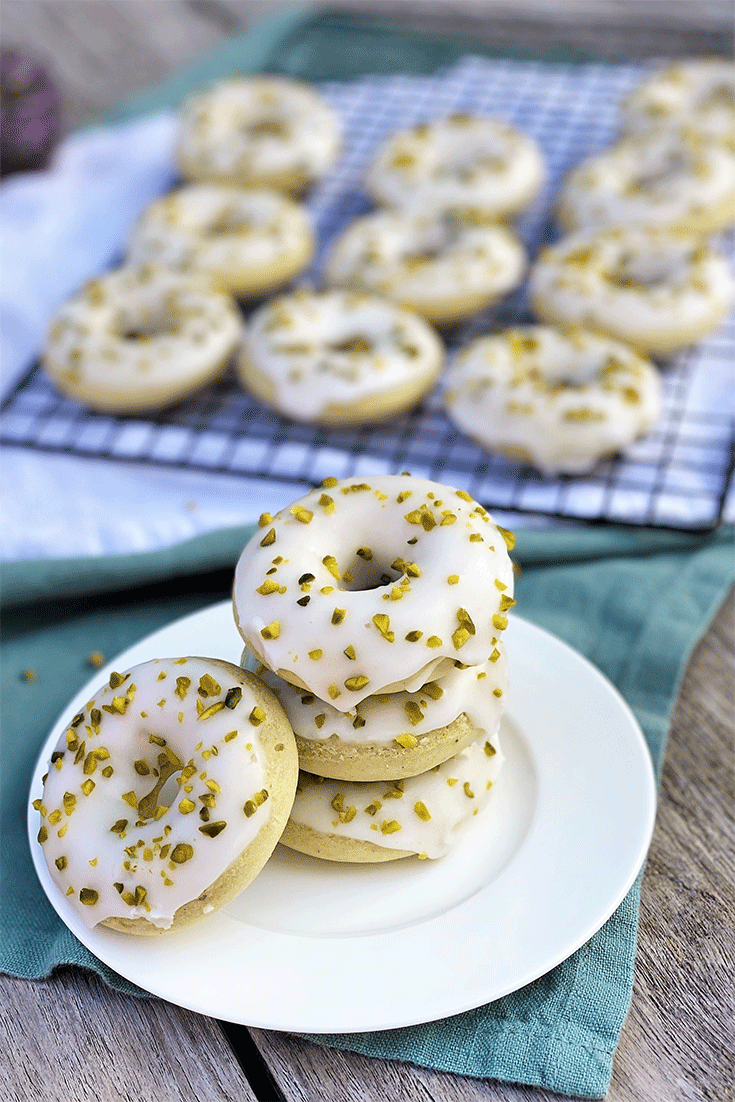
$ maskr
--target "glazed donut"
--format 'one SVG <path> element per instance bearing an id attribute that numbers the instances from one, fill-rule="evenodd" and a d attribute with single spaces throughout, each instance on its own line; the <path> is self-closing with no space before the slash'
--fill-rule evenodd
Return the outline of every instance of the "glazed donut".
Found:
<path id="1" fill-rule="evenodd" d="M 549 476 L 557 473 L 580 474 L 591 469 L 600 458 L 619 451 L 651 428 L 661 413 L 661 384 L 657 368 L 626 344 L 580 330 L 561 331 L 536 325 L 478 339 L 460 352 L 448 374 L 445 401 L 449 417 L 460 429 L 490 451 L 531 463 Z"/>
<path id="2" fill-rule="evenodd" d="M 144 212 L 131 237 L 127 253 L 132 264 L 151 263 L 180 270 L 204 273 L 217 289 L 244 299 L 260 296 L 284 285 L 306 266 L 314 252 L 314 236 L 306 210 L 279 192 L 249 191 L 216 185 L 201 184 L 182 187 L 150 205 Z"/>
<path id="3" fill-rule="evenodd" d="M 731 60 L 699 58 L 695 60 L 679 61 L 655 72 L 627 97 L 622 106 L 622 123 L 624 131 L 635 133 L 655 129 L 660 130 L 668 125 L 679 126 L 684 125 L 719 138 L 731 141 L 735 138 L 735 67 Z"/>
<path id="4" fill-rule="evenodd" d="M 372 423 L 413 407 L 433 385 L 443 365 L 444 350 L 437 334 L 423 319 L 393 303 L 374 296 L 342 291 L 321 292 L 301 291 L 271 301 L 253 314 L 243 338 L 236 364 L 241 383 L 265 405 L 294 420 L 327 425 Z"/>
<path id="5" fill-rule="evenodd" d="M 290 819 L 280 841 L 289 848 L 323 859 L 344 862 L 382 862 L 415 855 L 430 859 L 441 858 L 460 840 L 468 825 L 486 804 L 504 760 L 496 726 L 490 735 L 484 734 L 453 757 L 421 775 L 387 782 L 356 782 L 329 780 L 301 771 Z"/>
<path id="6" fill-rule="evenodd" d="M 630 138 L 581 164 L 571 172 L 561 190 L 557 213 L 560 222 L 566 231 L 595 226 L 640 224 L 690 232 L 715 233 L 735 221 L 735 148 L 688 130 L 677 130 Z"/>
<path id="7" fill-rule="evenodd" d="M 241 318 L 231 299 L 210 289 L 202 279 L 145 266 L 141 268 L 122 268 L 92 281 L 58 311 L 51 324 L 41 366 L 59 390 L 97 411 L 118 413 L 158 409 L 179 401 L 219 376 L 230 361 L 241 335 Z"/>
<path id="8" fill-rule="evenodd" d="M 54 884 L 89 928 L 99 924 L 134 934 L 154 934 L 183 927 L 228 903 L 256 876 L 276 846 L 292 806 L 298 773 L 297 754 L 290 724 L 274 696 L 255 676 L 227 662 L 197 657 L 152 660 L 111 676 L 107 685 L 73 718 L 52 755 L 42 797 L 33 804 L 42 816 L 38 838 Z"/>
<path id="9" fill-rule="evenodd" d="M 481 212 L 443 212 L 425 215 L 399 211 L 382 211 L 355 221 L 337 241 L 326 263 L 325 278 L 332 286 L 345 286 L 382 294 L 415 311 L 431 322 L 441 325 L 462 319 L 491 304 L 520 283 L 526 263 L 525 251 L 516 237 Z"/>
<path id="10" fill-rule="evenodd" d="M 280 77 L 236 77 L 221 81 L 195 94 L 184 104 L 177 150 L 178 165 L 187 180 L 270 188 L 298 192 L 324 176 L 337 157 L 340 143 L 340 124 L 335 113 L 323 98 L 306 84 Z"/>
<path id="11" fill-rule="evenodd" d="M 301 769 L 323 776 L 351 780 L 387 780 L 424 773 L 476 740 L 481 733 L 487 736 L 496 729 L 505 705 L 508 685 L 507 665 L 504 644 L 498 638 L 490 659 L 482 665 L 453 668 L 438 680 L 429 682 L 414 692 L 381 693 L 367 698 L 347 712 L 338 711 L 333 705 L 286 682 L 261 665 L 256 665 L 247 647 L 241 664 L 247 668 L 252 666 L 278 698 L 294 730 Z"/>
<path id="12" fill-rule="evenodd" d="M 366 182 L 369 192 L 379 205 L 413 209 L 423 213 L 450 208 L 488 213 L 500 217 L 510 216 L 529 205 L 539 192 L 545 177 L 543 158 L 535 142 L 503 122 L 464 114 L 454 114 L 446 118 L 396 133 L 381 147 L 368 173 Z"/>
<path id="13" fill-rule="evenodd" d="M 381 476 L 366 482 L 329 480 L 274 517 L 263 513 L 258 531 L 244 548 L 236 568 L 233 592 L 235 620 L 245 641 L 261 662 L 283 679 L 331 703 L 340 712 L 350 712 L 368 696 L 405 690 L 410 693 L 446 675 L 456 664 L 477 665 L 488 662 L 507 623 L 506 610 L 512 606 L 513 576 L 506 545 L 513 540 L 466 492 L 423 479 L 403 476 Z"/>
<path id="14" fill-rule="evenodd" d="M 530 272 L 529 294 L 534 314 L 547 324 L 579 326 L 625 341 L 647 353 L 666 355 L 693 343 L 718 326 L 733 301 L 734 282 L 725 259 L 698 238 L 645 227 L 628 229 L 617 227 L 596 231 L 581 231 L 542 251 Z"/>

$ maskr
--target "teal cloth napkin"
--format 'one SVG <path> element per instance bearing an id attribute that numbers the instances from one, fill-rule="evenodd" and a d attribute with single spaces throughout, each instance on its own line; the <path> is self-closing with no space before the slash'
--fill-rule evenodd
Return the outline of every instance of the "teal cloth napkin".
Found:
<path id="1" fill-rule="evenodd" d="M 30 775 L 41 744 L 70 697 L 92 676 L 87 654 L 101 650 L 109 659 L 156 628 L 227 595 L 234 563 L 250 532 L 240 529 L 211 534 L 160 552 L 93 559 L 6 563 L 2 577 L 5 610 L 2 649 L 2 773 L 0 779 L 0 836 L 2 867 L 0 969 L 27 979 L 48 976 L 56 967 L 73 964 L 95 970 L 110 986 L 132 994 L 145 994 L 92 956 L 59 921 L 35 879 L 25 834 L 25 811 Z M 523 567 L 516 589 L 520 614 L 560 636 L 595 662 L 627 698 L 643 727 L 657 770 L 661 767 L 669 714 L 687 658 L 724 596 L 733 576 L 731 528 L 705 538 L 670 533 L 582 527 L 567 530 L 520 533 L 515 558 Z M 638 881 L 616 913 L 582 949 L 537 982 L 492 1004 L 440 1022 L 388 1032 L 312 1037 L 320 1043 L 471 1075 L 535 1085 L 578 1096 L 603 1098 L 609 1083 L 614 1052 L 631 996 L 640 885 Z M 280 12 L 260 27 L 228 39 L 220 48 L 160 85 L 121 104 L 110 117 L 118 120 L 178 103 L 186 93 L 205 81 L 236 72 L 272 71 L 308 79 L 344 78 L 369 72 L 430 71 L 469 52 L 499 55 L 500 51 L 478 43 L 407 32 L 375 22 L 303 7 Z M 556 49 L 539 54 L 547 60 L 581 60 L 580 56 Z M 24 680 L 25 670 L 34 671 L 35 680 Z"/>
<path id="2" fill-rule="evenodd" d="M 95 970 L 112 987 L 133 994 L 144 994 L 91 955 L 66 929 L 46 900 L 34 874 L 25 833 L 25 812 L 29 781 L 41 743 L 69 699 L 92 675 L 86 656 L 97 649 L 110 658 L 158 627 L 228 595 L 235 560 L 250 533 L 249 528 L 214 533 L 164 551 L 96 559 L 9 563 L 4 570 L 4 636 L 2 644 L 2 772 L 0 793 L 3 891 L 0 895 L 0 969 L 20 977 L 44 977 L 61 965 L 75 964 Z M 734 578 L 731 527 L 703 539 L 673 534 L 584 527 L 573 531 L 520 531 L 514 556 L 522 569 L 517 584 L 518 611 L 583 652 L 619 687 L 642 725 L 657 771 L 661 768 L 669 716 L 686 660 Z M 576 954 L 536 982 L 487 1006 L 436 1023 L 385 1032 L 310 1037 L 319 1043 L 460 1073 L 546 1087 L 563 1093 L 592 1098 L 603 1097 L 609 1084 L 613 1055 L 631 998 L 640 880 L 605 926 Z M 23 680 L 28 669 L 36 680 Z"/>

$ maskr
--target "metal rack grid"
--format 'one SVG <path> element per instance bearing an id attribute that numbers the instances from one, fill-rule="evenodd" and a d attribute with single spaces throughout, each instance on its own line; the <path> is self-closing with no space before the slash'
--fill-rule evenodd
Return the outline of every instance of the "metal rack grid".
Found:
<path id="1" fill-rule="evenodd" d="M 534 470 L 489 454 L 454 429 L 442 411 L 440 387 L 411 413 L 381 425 L 352 430 L 324 429 L 293 423 L 269 413 L 241 390 L 232 374 L 191 399 L 151 418 L 115 417 L 92 413 L 56 392 L 41 371 L 34 367 L 5 401 L 0 424 L 0 441 L 47 451 L 316 484 L 323 478 L 410 471 L 464 488 L 485 506 L 561 517 L 696 530 L 714 527 L 720 518 L 733 472 L 732 442 L 735 435 L 732 371 L 735 328 L 734 320 L 699 345 L 678 356 L 663 368 L 664 414 L 656 428 L 621 457 L 601 462 L 588 477 L 544 478 Z M 580 66 L 467 58 L 446 72 L 430 76 L 375 76 L 348 83 L 327 83 L 321 88 L 344 120 L 345 154 L 333 173 L 316 188 L 308 201 L 321 244 L 314 262 L 298 283 L 316 285 L 325 248 L 347 223 L 370 208 L 360 182 L 378 144 L 393 130 L 454 111 L 472 111 L 503 118 L 538 140 L 548 158 L 549 176 L 545 192 L 517 224 L 532 256 L 552 235 L 550 212 L 554 194 L 569 167 L 615 140 L 618 102 L 641 79 L 647 66 L 594 64 Z M 456 328 L 448 340 L 449 350 L 505 324 L 530 321 L 522 287 L 499 306 Z"/>

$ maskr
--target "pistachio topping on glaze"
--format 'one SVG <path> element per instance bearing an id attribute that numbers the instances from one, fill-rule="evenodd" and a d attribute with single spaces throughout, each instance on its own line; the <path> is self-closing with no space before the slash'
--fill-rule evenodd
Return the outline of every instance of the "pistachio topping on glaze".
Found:
<path id="1" fill-rule="evenodd" d="M 324 489 L 315 490 L 273 517 L 271 528 L 283 559 L 271 584 L 263 583 L 272 562 L 256 537 L 243 552 L 236 571 L 234 598 L 238 628 L 256 655 L 269 668 L 346 712 L 369 695 L 399 688 L 414 689 L 431 682 L 461 648 L 464 665 L 485 664 L 492 648 L 487 642 L 500 628 L 493 618 L 509 607 L 500 597 L 512 598 L 513 576 L 507 552 L 508 535 L 498 531 L 490 516 L 467 492 L 408 476 L 383 476 L 358 483 L 334 480 Z M 307 590 L 308 602 L 280 607 L 277 621 L 262 602 L 279 601 L 278 591 Z M 307 527 L 296 515 L 301 508 L 312 515 Z M 437 597 L 443 591 L 455 595 L 449 606 Z"/>
<path id="2" fill-rule="evenodd" d="M 432 858 L 443 856 L 461 837 L 466 826 L 485 805 L 503 762 L 496 730 L 487 738 L 483 736 L 449 760 L 425 773 L 398 781 L 386 788 L 384 782 L 338 781 L 302 772 L 289 826 L 282 841 L 301 850 L 303 843 L 289 828 L 308 827 L 317 843 L 325 836 L 341 838 L 355 843 L 354 859 L 360 859 L 359 842 L 368 842 L 398 851 L 397 856 L 409 853 Z M 486 753 L 484 742 L 492 747 L 493 754 Z M 303 852 L 312 852 L 306 845 Z"/>
<path id="3" fill-rule="evenodd" d="M 73 719 L 52 755 L 59 766 L 46 776 L 44 794 L 36 807 L 43 820 L 39 836 L 53 881 L 88 925 L 117 918 L 146 920 L 152 927 L 169 928 L 179 907 L 198 899 L 246 847 L 269 816 L 267 809 L 253 822 L 249 805 L 258 810 L 268 797 L 266 762 L 257 731 L 266 717 L 246 675 L 225 663 L 196 658 L 155 660 L 115 674 Z M 157 707 L 161 683 L 175 685 L 175 691 Z M 177 666 L 187 664 L 187 677 L 179 676 Z M 87 729 L 86 741 L 76 734 Z"/>

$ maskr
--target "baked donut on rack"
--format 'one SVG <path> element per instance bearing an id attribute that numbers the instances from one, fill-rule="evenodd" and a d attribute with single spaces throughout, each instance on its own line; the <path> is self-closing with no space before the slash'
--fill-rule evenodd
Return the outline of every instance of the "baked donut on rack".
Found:
<path id="1" fill-rule="evenodd" d="M 338 711 L 333 705 L 286 682 L 261 665 L 246 651 L 241 664 L 259 674 L 281 703 L 294 730 L 301 769 L 321 776 L 352 780 L 392 780 L 425 772 L 478 739 L 481 734 L 488 736 L 497 728 L 505 704 L 508 682 L 505 646 L 499 637 L 487 662 L 477 666 L 460 666 L 413 692 L 380 693 L 366 698 L 348 712 Z"/>
<path id="2" fill-rule="evenodd" d="M 184 186 L 148 206 L 135 227 L 128 246 L 128 256 L 132 264 L 150 263 L 178 270 L 204 273 L 215 288 L 243 299 L 259 297 L 285 285 L 307 265 L 314 252 L 314 234 L 305 208 L 280 193 L 265 191 L 253 191 L 208 184 Z"/>
<path id="3" fill-rule="evenodd" d="M 177 150 L 178 165 L 183 176 L 189 181 L 212 182 L 249 187 L 268 187 L 291 192 L 300 192 L 325 175 L 337 157 L 340 145 L 340 124 L 336 114 L 327 102 L 307 84 L 281 77 L 262 76 L 258 77 L 236 77 L 220 81 L 190 97 L 184 104 Z"/>
<path id="4" fill-rule="evenodd" d="M 692 344 L 717 327 L 732 305 L 735 283 L 725 259 L 698 237 L 656 228 L 614 227 L 596 231 L 580 231 L 541 251 L 530 272 L 529 293 L 533 312 L 539 319 L 551 325 L 583 327 L 629 343 L 643 352 L 664 356 Z"/>
<path id="5" fill-rule="evenodd" d="M 619 225 L 628 227 L 635 224 L 664 227 L 672 231 L 715 233 L 735 222 L 735 147 L 696 133 L 689 129 L 639 135 L 622 141 L 610 149 L 583 162 L 570 173 L 561 190 L 557 210 L 558 219 L 566 231 L 595 226 Z"/>
<path id="6" fill-rule="evenodd" d="M 98 412 L 117 413 L 156 410 L 171 405 L 198 390 L 221 375 L 230 362 L 241 335 L 242 320 L 231 298 L 210 288 L 205 279 L 149 266 L 121 268 L 90 282 L 58 311 L 52 321 L 41 364 L 57 389 Z"/>
<path id="7" fill-rule="evenodd" d="M 479 211 L 500 218 L 508 217 L 527 207 L 538 194 L 545 179 L 545 166 L 540 150 L 534 141 L 501 121 L 462 113 L 456 113 L 442 119 L 393 134 L 380 149 L 367 175 L 367 188 L 377 204 L 402 209 L 407 208 L 425 213 L 449 209 Z"/>
<path id="8" fill-rule="evenodd" d="M 221 908 L 253 880 L 275 848 L 291 810 L 298 774 L 297 753 L 290 725 L 276 698 L 254 675 L 226 662 L 203 657 L 151 660 L 112 676 L 72 720 L 51 756 L 42 796 L 33 804 L 42 818 L 38 838 L 53 882 L 88 928 L 101 924 L 131 934 L 156 934 L 177 930 Z"/>
<path id="9" fill-rule="evenodd" d="M 735 66 L 731 60 L 712 58 L 700 58 L 676 62 L 656 71 L 628 96 L 622 106 L 622 130 L 631 133 L 682 126 L 729 141 L 735 140 Z"/>
<path id="10" fill-rule="evenodd" d="M 324 268 L 327 284 L 370 291 L 384 295 L 415 311 L 434 324 L 442 325 L 458 321 L 490 305 L 520 283 L 526 264 L 525 251 L 519 240 L 490 216 L 478 212 L 448 211 L 426 214 L 397 211 L 381 211 L 353 222 L 334 245 Z"/>
<path id="11" fill-rule="evenodd" d="M 603 457 L 620 451 L 654 426 L 661 410 L 661 385 L 658 370 L 638 352 L 623 343 L 578 329 L 561 331 L 543 326 L 529 326 L 478 339 L 459 352 L 447 376 L 446 405 L 449 418 L 465 433 L 492 452 L 532 464 L 546 474 L 580 474 L 590 470 Z"/>
<path id="12" fill-rule="evenodd" d="M 275 516 L 262 515 L 259 530 L 244 548 L 236 568 L 233 591 L 235 622 L 248 647 L 263 664 L 285 680 L 346 713 L 352 712 L 366 697 L 402 691 L 413 694 L 462 665 L 482 665 L 492 657 L 498 639 L 508 622 L 506 612 L 513 604 L 513 574 L 507 547 L 513 540 L 467 492 L 424 479 L 405 476 L 382 476 L 363 481 L 330 479 Z"/>
<path id="13" fill-rule="evenodd" d="M 412 856 L 433 859 L 442 857 L 460 840 L 466 828 L 486 805 L 504 760 L 499 744 L 497 725 L 491 733 L 482 735 L 454 756 L 421 775 L 389 781 L 356 782 L 328 779 L 301 771 L 290 819 L 280 840 L 284 845 L 300 852 L 331 861 L 364 863 L 389 861 Z"/>
<path id="14" fill-rule="evenodd" d="M 380 297 L 336 290 L 324 292 L 300 291 L 272 300 L 254 313 L 245 331 L 236 364 L 242 385 L 268 407 L 293 420 L 326 425 L 354 425 L 381 421 L 413 407 L 432 387 L 443 365 L 444 349 L 436 332 L 418 315 Z"/>

